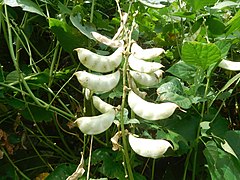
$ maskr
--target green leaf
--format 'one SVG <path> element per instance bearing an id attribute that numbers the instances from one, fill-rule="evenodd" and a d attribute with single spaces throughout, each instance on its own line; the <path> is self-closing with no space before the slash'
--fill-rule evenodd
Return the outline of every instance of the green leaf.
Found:
<path id="1" fill-rule="evenodd" d="M 225 134 L 225 138 L 228 143 L 231 147 L 237 156 L 240 161 L 240 143 L 239 138 L 240 140 L 240 131 L 238 130 L 230 130 L 232 131 L 227 131 Z"/>
<path id="2" fill-rule="evenodd" d="M 190 108 L 192 103 L 191 103 L 190 99 L 184 96 L 183 94 L 184 94 L 182 86 L 178 79 L 172 79 L 172 80 L 168 82 L 161 85 L 157 90 L 158 96 L 159 94 L 158 99 L 162 101 L 168 101 L 176 103 L 176 104 L 185 109 L 186 109 Z"/>
<path id="3" fill-rule="evenodd" d="M 187 0 L 188 4 L 192 7 L 193 7 L 194 10 L 197 11 L 204 8 L 206 6 L 214 5 L 217 1 L 218 0 Z"/>
<path id="4" fill-rule="evenodd" d="M 42 16 L 46 16 L 45 15 L 42 10 L 37 4 L 30 0 L 4 0 L 3 3 L 11 7 L 20 7 L 25 11 L 38 14 Z"/>
<path id="5" fill-rule="evenodd" d="M 17 176 L 19 175 L 18 174 L 13 166 L 9 163 L 1 163 L 0 168 L 1 168 L 0 175 L 1 178 L 0 179 L 5 180 L 11 179 L 12 180 L 18 180 L 21 178 Z"/>
<path id="6" fill-rule="evenodd" d="M 76 48 L 81 47 L 85 47 L 87 44 L 87 40 L 79 31 L 74 28 L 70 26 L 65 22 L 53 18 L 49 18 L 49 25 L 51 29 L 57 37 L 62 46 L 66 51 L 70 53 Z"/>
<path id="7" fill-rule="evenodd" d="M 125 176 L 124 169 L 121 163 L 122 160 L 119 156 L 118 158 L 118 153 L 113 151 L 109 148 L 99 148 L 93 152 L 92 155 L 92 159 L 91 163 L 94 164 L 99 164 L 100 166 L 98 169 L 102 174 L 112 179 L 116 178 L 122 180 L 120 179 L 125 179 Z"/>
<path id="8" fill-rule="evenodd" d="M 10 98 L 6 100 L 7 103 L 14 108 L 20 110 L 22 116 L 26 119 L 31 121 L 35 120 L 37 122 L 41 122 L 43 121 L 48 122 L 52 120 L 52 112 L 45 109 L 41 107 L 31 104 L 30 104 L 19 99 L 14 98 Z"/>
<path id="9" fill-rule="evenodd" d="M 236 6 L 240 4 L 232 1 L 222 1 L 224 2 L 220 2 L 216 3 L 216 5 L 210 9 L 221 9 L 232 6 Z"/>
<path id="10" fill-rule="evenodd" d="M 240 10 L 238 10 L 238 11 L 235 15 L 227 24 L 228 25 L 226 29 L 227 30 L 226 35 L 228 35 L 235 31 L 236 29 L 237 31 L 240 27 L 239 25 L 240 23 Z"/>
<path id="11" fill-rule="evenodd" d="M 86 23 L 84 27 L 81 23 L 82 19 L 80 12 L 81 12 L 81 6 L 75 6 L 73 10 L 72 9 L 72 14 L 70 15 L 70 19 L 72 23 L 79 31 L 90 39 L 94 39 L 94 38 L 91 33 L 91 32 L 96 31 L 96 29 L 89 25 L 86 25 Z"/>
<path id="12" fill-rule="evenodd" d="M 181 79 L 184 81 L 188 82 L 189 84 L 193 84 L 194 82 L 194 78 L 196 75 L 196 68 L 193 66 L 187 64 L 183 61 L 179 61 L 179 62 L 170 67 L 167 71 L 168 72 Z"/>
<path id="13" fill-rule="evenodd" d="M 221 58 L 221 52 L 218 47 L 214 44 L 210 43 L 192 42 L 185 42 L 182 48 L 182 60 L 188 64 L 200 67 L 205 70 L 211 65 L 218 62 Z"/>
<path id="14" fill-rule="evenodd" d="M 206 21 L 206 25 L 208 26 L 208 30 L 214 35 L 219 35 L 223 34 L 225 30 L 225 26 L 221 20 L 221 19 L 218 18 L 214 16 L 209 16 L 211 17 L 208 17 Z"/>
<path id="15" fill-rule="evenodd" d="M 209 141 L 206 143 L 206 147 L 204 151 L 203 152 L 207 160 L 208 168 L 209 171 L 212 179 L 225 179 L 238 180 L 240 175 L 240 164 L 233 155 L 230 154 L 218 148 L 214 141 Z"/>
<path id="16" fill-rule="evenodd" d="M 66 180 L 68 176 L 72 175 L 72 173 L 76 170 L 77 166 L 78 165 L 72 164 L 61 164 L 59 165 L 58 165 L 54 171 L 47 176 L 45 180 Z"/>
<path id="17" fill-rule="evenodd" d="M 221 52 L 221 59 L 222 59 L 226 57 L 231 46 L 231 43 L 229 41 L 225 40 L 220 40 L 215 43 L 220 50 Z"/>

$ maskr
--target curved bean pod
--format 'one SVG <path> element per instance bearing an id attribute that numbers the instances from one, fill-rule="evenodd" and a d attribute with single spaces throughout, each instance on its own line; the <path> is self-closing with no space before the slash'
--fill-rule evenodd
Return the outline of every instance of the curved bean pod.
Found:
<path id="1" fill-rule="evenodd" d="M 120 46 L 114 53 L 108 56 L 105 56 L 99 55 L 88 50 L 83 48 L 79 48 L 75 49 L 77 51 L 78 57 L 80 61 L 84 66 L 93 71 L 100 72 L 104 73 L 113 71 L 114 70 L 119 66 L 122 60 L 122 54 L 124 49 L 123 46 Z"/>
<path id="2" fill-rule="evenodd" d="M 134 55 L 130 55 L 128 59 L 129 65 L 133 70 L 145 73 L 151 73 L 156 71 L 163 67 L 165 67 L 161 64 L 156 62 L 149 62 L 135 58 Z"/>
<path id="3" fill-rule="evenodd" d="M 118 83 L 120 79 L 120 74 L 119 70 L 115 72 L 110 74 L 104 75 L 98 75 L 89 73 L 85 71 L 79 71 L 75 73 L 76 76 L 78 80 L 82 86 L 96 92 L 102 93 L 107 92 L 113 89 Z"/>
<path id="4" fill-rule="evenodd" d="M 77 119 L 74 123 L 78 123 L 77 124 L 79 128 L 84 134 L 93 135 L 99 134 L 107 130 L 112 124 L 115 118 L 115 110 L 112 109 L 105 113 L 97 116 L 87 117 L 82 117 Z"/>
<path id="5" fill-rule="evenodd" d="M 227 60 L 223 60 L 217 65 L 220 67 L 224 69 L 230 70 L 233 71 L 240 71 L 240 62 L 236 62 Z"/>
<path id="6" fill-rule="evenodd" d="M 150 59 L 157 57 L 163 53 L 165 52 L 165 50 L 161 48 L 155 48 L 143 49 L 135 42 L 134 42 L 131 47 L 131 52 L 137 59 L 141 59 L 145 60 Z"/>
<path id="7" fill-rule="evenodd" d="M 91 33 L 96 40 L 106 45 L 111 47 L 116 48 L 120 47 L 122 45 L 120 41 L 118 40 L 114 40 L 110 39 L 107 37 L 100 34 L 96 32 L 93 32 Z"/>
<path id="8" fill-rule="evenodd" d="M 109 110 L 114 109 L 114 106 L 111 105 L 107 103 L 102 100 L 97 96 L 92 96 L 93 104 L 94 106 L 99 112 L 104 113 L 108 112 Z"/>
<path id="9" fill-rule="evenodd" d="M 165 119 L 169 117 L 174 113 L 175 109 L 179 107 L 177 104 L 170 102 L 168 102 L 157 104 L 145 101 L 137 95 L 131 90 L 128 95 L 128 103 L 133 112 L 144 119 L 149 120 L 156 120 Z"/>
<path id="10" fill-rule="evenodd" d="M 134 152 L 141 156 L 145 157 L 154 158 L 154 159 L 159 158 L 164 156 L 164 153 L 169 149 L 167 148 L 172 148 L 173 150 L 173 146 L 167 141 L 162 139 L 151 139 L 139 138 L 135 137 L 131 134 L 129 134 L 129 143 Z"/>
<path id="11" fill-rule="evenodd" d="M 149 86 L 147 87 L 153 86 L 159 83 L 162 77 L 163 70 L 162 72 L 162 70 L 158 70 L 158 72 L 151 73 L 147 74 L 148 73 L 143 73 L 135 71 L 130 70 L 129 72 L 130 74 L 136 82 L 144 86 Z"/>

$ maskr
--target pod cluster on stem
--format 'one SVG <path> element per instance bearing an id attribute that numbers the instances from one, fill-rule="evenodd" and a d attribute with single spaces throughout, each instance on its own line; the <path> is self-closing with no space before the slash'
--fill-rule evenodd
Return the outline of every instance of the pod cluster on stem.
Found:
<path id="1" fill-rule="evenodd" d="M 161 63 L 148 61 L 159 56 L 166 51 L 161 48 L 154 48 L 144 49 L 139 46 L 136 42 L 133 42 L 131 49 L 131 54 L 128 60 L 130 69 L 129 72 L 130 75 L 136 84 L 146 87 L 152 87 L 156 85 L 160 82 L 164 72 L 161 68 L 165 67 Z M 136 87 L 132 87 L 128 94 L 128 105 L 136 115 L 143 119 L 152 121 L 166 119 L 170 117 L 175 111 L 179 107 L 177 104 L 170 102 L 165 102 L 158 104 L 150 102 L 144 100 L 140 93 L 139 89 Z M 139 138 L 134 136 L 133 134 L 129 133 L 129 143 L 134 152 L 141 156 L 155 159 L 157 158 L 164 157 L 164 153 L 170 148 L 173 149 L 173 146 L 167 140 L 161 139 L 153 139 Z"/>
<path id="2" fill-rule="evenodd" d="M 137 42 L 129 42 L 125 38 L 125 42 L 120 38 L 120 34 L 124 35 L 124 29 L 123 27 L 127 20 L 128 15 L 123 13 L 123 22 L 120 27 L 115 36 L 111 39 L 96 32 L 92 32 L 93 37 L 99 42 L 116 49 L 111 55 L 107 56 L 99 55 L 87 49 L 81 48 L 75 49 L 80 62 L 92 72 L 80 71 L 75 72 L 77 79 L 85 90 L 85 94 L 88 100 L 91 100 L 93 105 L 101 114 L 96 116 L 78 118 L 75 122 L 79 128 L 84 134 L 93 135 L 99 134 L 107 130 L 112 124 L 117 113 L 117 108 L 105 102 L 96 95 L 91 95 L 95 93 L 99 94 L 108 92 L 114 89 L 121 79 L 121 72 L 127 74 L 128 85 L 130 88 L 127 99 L 128 104 L 132 111 L 138 116 L 143 119 L 152 121 L 165 119 L 171 116 L 179 106 L 177 104 L 170 102 L 165 102 L 158 104 L 144 100 L 146 93 L 140 91 L 138 86 L 145 87 L 150 87 L 157 86 L 161 81 L 164 71 L 161 69 L 165 67 L 160 62 L 152 61 L 154 58 L 155 60 L 166 51 L 161 48 L 152 48 L 144 49 L 137 44 Z M 128 140 L 130 145 L 134 152 L 144 157 L 155 158 L 163 157 L 168 148 L 174 148 L 167 140 L 161 139 L 152 139 L 138 138 L 129 132 Z M 127 60 L 123 63 L 127 65 L 127 69 L 123 68 L 123 72 L 119 70 L 121 64 L 123 59 Z M 129 49 L 124 47 L 130 47 L 130 52 L 124 53 Z"/>

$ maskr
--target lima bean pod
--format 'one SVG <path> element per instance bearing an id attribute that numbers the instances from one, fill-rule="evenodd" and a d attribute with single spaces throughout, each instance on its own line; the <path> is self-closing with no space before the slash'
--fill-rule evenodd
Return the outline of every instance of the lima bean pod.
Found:
<path id="1" fill-rule="evenodd" d="M 75 73 L 76 76 L 78 80 L 82 86 L 91 90 L 95 92 L 102 93 L 107 92 L 113 89 L 118 83 L 120 79 L 120 72 L 119 70 L 115 72 L 110 74 L 104 75 L 98 75 L 89 73 L 85 71 L 79 71 Z"/>
<path id="2" fill-rule="evenodd" d="M 122 45 L 120 41 L 118 40 L 114 40 L 110 39 L 107 37 L 100 34 L 96 32 L 93 32 L 91 33 L 96 40 L 106 45 L 111 47 L 116 48 L 120 47 Z"/>
<path id="3" fill-rule="evenodd" d="M 179 107 L 177 104 L 170 102 L 166 102 L 158 104 L 148 102 L 144 100 L 137 95 L 131 90 L 128 95 L 128 103 L 130 107 L 133 111 L 136 114 L 140 117 L 147 120 L 158 120 L 165 119 L 169 117 L 174 113 L 175 109 Z"/>
<path id="4" fill-rule="evenodd" d="M 240 71 L 240 62 L 236 62 L 227 60 L 223 60 L 217 65 L 220 67 L 224 69 L 230 70 L 233 71 Z"/>
<path id="5" fill-rule="evenodd" d="M 94 106 L 99 112 L 104 113 L 108 112 L 109 110 L 114 109 L 114 106 L 111 105 L 105 102 L 100 98 L 97 96 L 92 96 L 93 104 Z"/>
<path id="6" fill-rule="evenodd" d="M 84 66 L 93 71 L 105 73 L 110 72 L 116 69 L 120 64 L 122 60 L 122 54 L 124 49 L 123 46 L 120 46 L 114 53 L 108 56 L 105 56 L 99 55 L 88 50 L 83 48 L 79 48 L 75 49 L 77 51 L 78 57 L 80 61 Z"/>
<path id="7" fill-rule="evenodd" d="M 134 152 L 139 155 L 145 157 L 152 158 L 156 159 L 157 158 L 163 157 L 168 148 L 172 148 L 173 150 L 173 146 L 167 141 L 162 139 L 152 139 L 138 138 L 134 136 L 131 134 L 129 134 L 129 143 Z"/>
<path id="8" fill-rule="evenodd" d="M 107 130 L 112 124 L 115 118 L 115 110 L 112 109 L 107 112 L 97 116 L 87 117 L 81 117 L 77 119 L 74 123 L 78 123 L 77 124 L 81 132 L 85 133 L 83 134 L 94 135 L 99 134 Z"/>
<path id="9" fill-rule="evenodd" d="M 129 65 L 131 68 L 132 69 L 139 72 L 148 73 L 152 73 L 158 70 L 163 67 L 165 67 L 161 64 L 156 62 L 149 62 L 139 59 L 138 59 L 131 54 L 128 59 Z"/>
<path id="10" fill-rule="evenodd" d="M 150 87 L 155 85 L 159 83 L 162 77 L 163 70 L 162 72 L 162 70 L 158 70 L 152 73 L 143 73 L 131 70 L 129 72 L 130 74 L 136 82 L 144 86 Z"/>
<path id="11" fill-rule="evenodd" d="M 163 53 L 165 52 L 165 50 L 161 48 L 153 48 L 143 49 L 135 42 L 134 42 L 131 47 L 131 52 L 134 56 L 135 57 L 138 59 L 146 60 L 148 59 L 152 59 L 157 57 Z"/>

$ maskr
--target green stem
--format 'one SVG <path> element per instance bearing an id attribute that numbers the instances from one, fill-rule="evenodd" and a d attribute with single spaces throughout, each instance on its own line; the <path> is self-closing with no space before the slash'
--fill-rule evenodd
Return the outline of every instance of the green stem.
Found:
<path id="1" fill-rule="evenodd" d="M 134 180 L 133 174 L 130 161 L 128 150 L 128 146 L 126 137 L 125 133 L 124 120 L 124 110 L 126 98 L 126 90 L 127 92 L 126 85 L 126 80 L 128 61 L 127 57 L 126 56 L 123 68 L 123 93 L 121 107 L 121 128 L 123 144 L 123 150 L 125 158 L 126 166 L 127 166 L 128 174 L 130 180 Z"/>
<path id="2" fill-rule="evenodd" d="M 153 159 L 152 169 L 151 180 L 154 180 L 154 176 L 155 168 L 155 161 L 157 160 Z"/>
<path id="3" fill-rule="evenodd" d="M 197 136 L 195 142 L 194 150 L 193 161 L 193 167 L 192 180 L 194 180 L 196 175 L 197 160 L 198 148 L 200 134 L 201 130 L 201 125 L 200 127 L 201 122 L 203 122 L 204 113 L 205 111 L 206 101 L 204 101 L 202 106 L 201 117 L 197 131 Z M 208 91 L 210 81 L 210 77 L 209 76 L 205 77 L 207 78 L 207 81 L 205 90 L 204 95 L 204 99 L 206 99 Z"/>
<path id="4" fill-rule="evenodd" d="M 65 118 L 67 117 L 72 119 L 76 119 L 76 117 L 74 115 L 67 113 L 64 111 L 56 107 L 48 104 L 42 100 L 36 97 L 33 97 L 37 100 L 42 103 L 40 107 L 44 108 L 49 109 L 54 112 L 55 112 L 55 111 L 59 113 L 59 115 L 60 115 Z M 9 88 L 18 92 L 23 93 L 23 94 L 28 96 L 31 97 L 31 95 L 30 94 L 19 89 L 13 86 L 9 86 L 8 84 L 2 83 L 0 81 L 0 86 Z"/>
<path id="5" fill-rule="evenodd" d="M 94 10 L 95 4 L 95 0 L 92 0 L 91 12 L 90 17 L 90 23 L 94 22 L 93 21 Z"/>
<path id="6" fill-rule="evenodd" d="M 87 179 L 85 180 L 89 180 L 90 173 L 91 161 L 92 152 L 93 140 L 93 135 L 91 135 L 90 147 L 89 154 L 88 166 L 87 175 Z"/>

